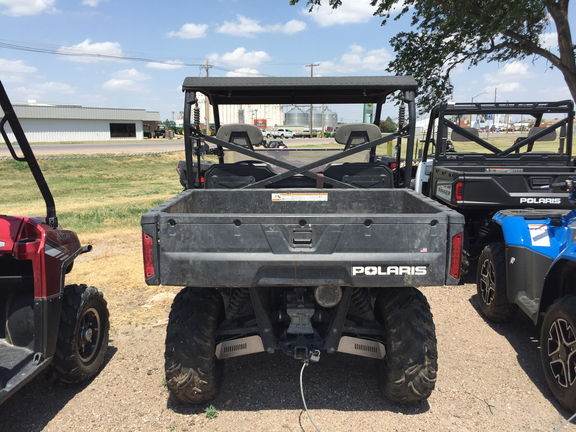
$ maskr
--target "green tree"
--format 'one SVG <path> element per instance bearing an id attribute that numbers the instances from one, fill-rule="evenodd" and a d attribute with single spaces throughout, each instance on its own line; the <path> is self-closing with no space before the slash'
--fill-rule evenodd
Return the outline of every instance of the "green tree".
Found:
<path id="1" fill-rule="evenodd" d="M 422 108 L 428 109 L 451 94 L 453 89 L 449 76 L 458 65 L 467 64 L 470 68 L 482 61 L 494 61 L 503 62 L 523 59 L 530 56 L 538 56 L 547 59 L 551 68 L 557 68 L 563 75 L 572 97 L 576 101 L 576 75 L 575 46 L 572 41 L 570 26 L 568 19 L 568 0 L 370 0 L 375 9 L 374 15 L 383 17 L 382 26 L 391 18 L 391 14 L 399 12 L 395 20 L 411 13 L 413 30 L 400 32 L 389 41 L 397 56 L 389 65 L 388 71 L 402 75 L 413 75 L 419 83 L 419 103 Z M 552 22 L 556 29 L 555 39 L 558 43 L 558 52 L 550 49 L 547 40 L 553 33 Z M 325 0 L 334 8 L 341 6 L 343 0 Z M 306 0 L 311 9 L 321 4 L 321 0 Z M 296 4 L 300 0 L 290 0 L 290 4 Z"/>
<path id="2" fill-rule="evenodd" d="M 385 121 L 380 121 L 380 125 L 379 125 L 381 132 L 388 133 L 396 132 L 397 130 L 397 124 L 388 116 Z"/>

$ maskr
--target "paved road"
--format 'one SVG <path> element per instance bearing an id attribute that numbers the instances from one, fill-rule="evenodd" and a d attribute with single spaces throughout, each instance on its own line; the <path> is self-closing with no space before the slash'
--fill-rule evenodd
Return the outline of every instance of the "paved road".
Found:
<path id="1" fill-rule="evenodd" d="M 33 144 L 32 148 L 36 156 L 43 155 L 98 154 L 139 153 L 184 150 L 183 138 L 169 140 L 159 139 L 140 141 L 112 142 L 93 142 L 69 144 Z M 314 139 L 288 139 L 283 141 L 291 147 L 300 145 L 324 143 L 334 143 L 333 139 L 312 138 Z M 6 145 L 0 145 L 0 157 L 9 157 L 10 154 Z"/>
<path id="2" fill-rule="evenodd" d="M 68 144 L 33 144 L 31 147 L 36 155 L 61 154 L 69 155 L 70 154 L 97 154 L 138 153 L 177 150 L 183 150 L 183 139 L 175 139 L 173 140 L 151 140 L 132 142 L 95 142 Z M 0 145 L 0 157 L 6 157 L 10 155 L 6 145 Z"/>

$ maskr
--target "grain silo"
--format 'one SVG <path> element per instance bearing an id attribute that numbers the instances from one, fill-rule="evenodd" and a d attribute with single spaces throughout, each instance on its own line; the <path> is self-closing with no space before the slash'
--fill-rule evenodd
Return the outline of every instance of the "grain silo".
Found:
<path id="1" fill-rule="evenodd" d="M 327 128 L 329 126 L 337 126 L 337 114 L 332 111 L 325 106 L 324 109 L 324 128 Z M 322 106 L 314 106 L 313 111 L 313 128 L 318 128 L 318 129 L 322 128 L 323 124 L 322 119 Z"/>
<path id="2" fill-rule="evenodd" d="M 303 111 L 298 107 L 294 106 L 291 110 L 285 113 L 285 118 L 284 125 L 296 125 L 305 126 L 309 125 L 309 119 L 308 114 Z"/>
<path id="3" fill-rule="evenodd" d="M 324 109 L 324 125 L 326 129 L 331 128 L 332 131 L 335 127 L 338 123 L 337 116 L 337 114 L 326 107 Z"/>

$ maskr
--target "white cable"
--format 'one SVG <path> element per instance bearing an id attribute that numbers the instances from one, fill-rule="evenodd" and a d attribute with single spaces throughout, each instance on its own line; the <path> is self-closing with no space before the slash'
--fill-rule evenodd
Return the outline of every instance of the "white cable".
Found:
<path id="1" fill-rule="evenodd" d="M 572 421 L 576 416 L 576 413 L 575 413 L 567 420 L 561 425 L 552 432 L 557 432 L 561 429 L 566 425 Z"/>
<path id="2" fill-rule="evenodd" d="M 300 373 L 300 385 L 302 400 L 307 414 L 312 424 L 318 432 L 321 432 L 319 428 L 315 425 L 309 412 L 307 407 L 304 395 L 303 386 L 303 381 L 302 376 L 303 378 L 303 372 L 305 367 L 308 366 L 309 360 L 309 358 L 304 361 L 304 363 Z"/>

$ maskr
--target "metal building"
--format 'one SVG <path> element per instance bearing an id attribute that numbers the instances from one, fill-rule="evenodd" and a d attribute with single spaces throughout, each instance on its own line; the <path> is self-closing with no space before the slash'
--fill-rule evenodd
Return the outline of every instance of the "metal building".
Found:
<path id="1" fill-rule="evenodd" d="M 230 105 L 220 104 L 219 108 L 220 124 L 240 123 L 255 124 L 265 124 L 267 128 L 276 125 L 281 125 L 283 120 L 283 106 L 278 104 L 270 105 Z M 200 111 L 200 120 L 201 124 L 205 124 L 206 120 L 206 97 L 198 92 L 198 104 Z M 210 104 L 209 113 L 209 122 L 214 124 L 214 117 L 213 108 Z M 243 115 L 243 121 L 240 121 L 240 113 L 242 109 Z"/>
<path id="2" fill-rule="evenodd" d="M 143 129 L 148 128 L 154 129 L 157 122 L 161 122 L 160 113 L 148 111 L 141 109 L 123 109 L 83 107 L 79 105 L 68 105 L 25 103 L 13 103 L 16 114 L 30 142 L 100 141 L 123 139 L 143 139 Z M 15 140 L 8 127 L 7 131 L 10 139 Z"/>

